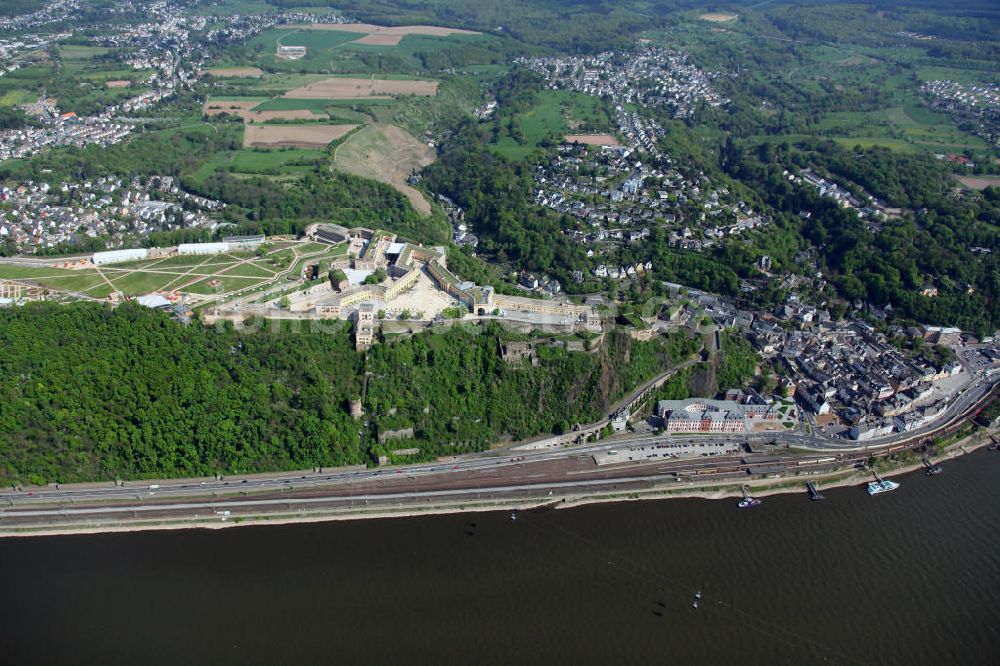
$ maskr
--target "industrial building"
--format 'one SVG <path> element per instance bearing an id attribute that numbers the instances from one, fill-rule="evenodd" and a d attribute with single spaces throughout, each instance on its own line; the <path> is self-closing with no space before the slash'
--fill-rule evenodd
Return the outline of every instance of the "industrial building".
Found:
<path id="1" fill-rule="evenodd" d="M 142 248 L 136 249 L 127 249 L 98 252 L 93 255 L 92 260 L 95 265 L 104 265 L 108 264 L 142 260 L 146 259 L 149 255 L 149 250 Z"/>
<path id="2" fill-rule="evenodd" d="M 225 236 L 222 240 L 229 245 L 232 250 L 252 251 L 257 249 L 260 245 L 264 243 L 265 239 L 265 235 L 252 235 L 250 236 Z"/>
<path id="3" fill-rule="evenodd" d="M 226 242 L 212 242 L 210 243 L 203 243 L 181 244 L 177 246 L 177 252 L 181 255 L 204 255 L 224 253 L 230 251 L 230 243 Z"/>

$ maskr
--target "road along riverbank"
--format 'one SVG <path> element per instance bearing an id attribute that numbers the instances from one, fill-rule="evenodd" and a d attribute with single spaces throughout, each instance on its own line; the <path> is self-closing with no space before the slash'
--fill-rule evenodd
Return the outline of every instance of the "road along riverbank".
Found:
<path id="1" fill-rule="evenodd" d="M 714 480 L 679 477 L 670 474 L 563 481 L 546 479 L 503 486 L 486 486 L 407 492 L 362 492 L 350 494 L 273 497 L 273 493 L 257 497 L 205 499 L 189 498 L 168 503 L 106 503 L 92 506 L 48 505 L 19 510 L 0 509 L 0 537 L 31 536 L 189 529 L 217 529 L 253 525 L 279 525 L 333 521 L 407 517 L 466 512 L 523 511 L 541 508 L 562 509 L 598 503 L 676 498 L 727 499 L 741 496 L 745 486 L 751 495 L 758 498 L 779 494 L 805 494 L 805 481 L 812 481 L 821 489 L 860 485 L 874 479 L 870 471 L 846 467 L 782 475 L 769 478 L 730 478 Z M 991 444 L 993 432 L 981 430 L 955 442 L 932 457 L 937 464 Z M 912 451 L 900 456 L 881 458 L 877 470 L 884 477 L 904 475 L 924 466 Z"/>

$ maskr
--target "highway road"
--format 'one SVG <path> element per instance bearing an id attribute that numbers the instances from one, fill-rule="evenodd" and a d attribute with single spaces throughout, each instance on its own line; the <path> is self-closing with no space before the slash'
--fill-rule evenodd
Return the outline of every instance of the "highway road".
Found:
<path id="1" fill-rule="evenodd" d="M 144 516 L 204 515 L 206 510 L 257 513 L 280 509 L 356 506 L 377 502 L 383 506 L 451 499 L 487 499 L 555 496 L 607 488 L 619 489 L 694 474 L 701 478 L 747 478 L 755 456 L 722 456 L 710 458 L 676 458 L 598 467 L 591 458 L 595 453 L 648 446 L 663 441 L 747 441 L 748 435 L 714 436 L 685 436 L 629 435 L 581 445 L 526 451 L 499 450 L 463 456 L 452 461 L 373 469 L 348 469 L 201 479 L 70 485 L 8 490 L 0 494 L 0 528 L 30 523 L 61 524 L 108 515 L 138 519 Z M 823 467 L 837 467 L 897 445 L 917 442 L 966 420 L 1000 388 L 1000 370 L 974 376 L 952 400 L 941 417 L 917 430 L 866 442 L 839 440 L 798 431 L 752 434 L 750 440 L 779 443 L 815 454 L 794 453 L 767 457 L 771 465 L 797 465 L 823 459 Z"/>

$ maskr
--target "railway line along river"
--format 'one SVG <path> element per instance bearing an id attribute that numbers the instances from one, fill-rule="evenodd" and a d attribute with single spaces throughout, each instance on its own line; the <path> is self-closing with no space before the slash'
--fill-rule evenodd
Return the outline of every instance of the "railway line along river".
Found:
<path id="1" fill-rule="evenodd" d="M 899 490 L 870 498 L 860 487 L 825 490 L 826 501 L 810 502 L 805 494 L 767 497 L 761 507 L 739 511 L 734 500 L 681 499 L 595 505 L 557 511 L 470 513 L 408 518 L 243 528 L 0 539 L 0 579 L 6 596 L 0 611 L 0 640 L 6 664 L 475 664 L 790 663 L 803 659 L 822 663 L 995 664 L 1000 658 L 1000 452 L 981 450 L 945 463 L 943 475 L 903 475 Z M 703 594 L 697 610 L 691 607 L 696 590 Z"/>

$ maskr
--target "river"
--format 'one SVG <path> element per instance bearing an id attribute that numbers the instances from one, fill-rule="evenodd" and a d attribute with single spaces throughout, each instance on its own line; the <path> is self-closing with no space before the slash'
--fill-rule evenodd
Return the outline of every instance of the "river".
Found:
<path id="1" fill-rule="evenodd" d="M 1000 452 L 980 451 L 948 463 L 940 476 L 907 475 L 898 491 L 869 498 L 861 488 L 830 489 L 824 502 L 809 502 L 804 494 L 769 497 L 756 509 L 738 510 L 734 500 L 671 500 L 597 505 L 554 511 L 474 514 L 231 529 L 0 539 L 0 577 L 4 599 L 0 616 L 0 653 L 5 664 L 522 664 L 793 663 L 1000 664 Z M 704 595 L 697 611 L 690 606 L 696 589 Z"/>

